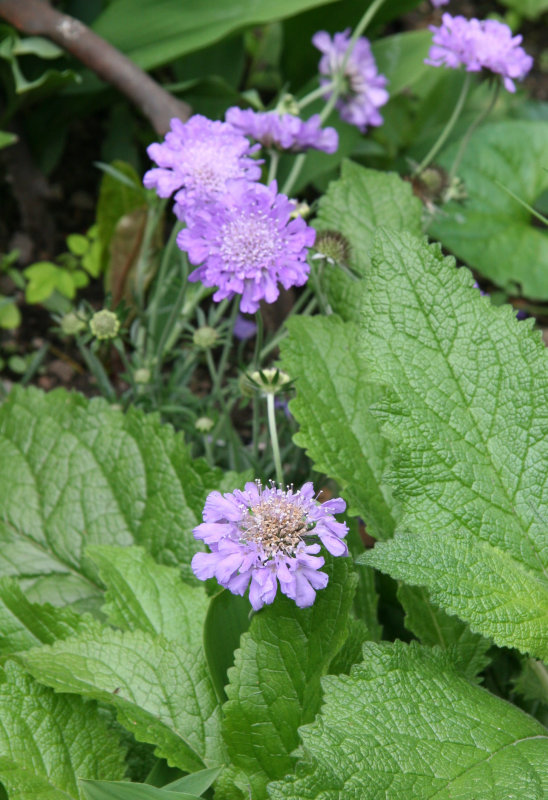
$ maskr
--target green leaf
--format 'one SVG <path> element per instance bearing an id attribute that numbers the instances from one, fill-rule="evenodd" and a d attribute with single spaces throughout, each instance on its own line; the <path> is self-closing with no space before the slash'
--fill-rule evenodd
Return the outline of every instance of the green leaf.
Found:
<path id="1" fill-rule="evenodd" d="M 109 262 L 110 254 L 109 248 L 119 220 L 123 217 L 139 208 L 146 208 L 146 194 L 136 170 L 130 164 L 116 159 L 111 165 L 103 165 L 105 172 L 101 181 L 99 196 L 96 215 L 97 221 L 97 239 L 99 243 L 100 251 L 101 267 L 106 268 Z"/>
<path id="2" fill-rule="evenodd" d="M 368 291 L 362 311 L 362 352 L 372 376 L 392 392 L 378 404 L 376 413 L 395 447 L 390 481 L 403 511 L 398 533 L 392 541 L 378 544 L 359 559 L 413 585 L 427 586 L 432 602 L 469 623 L 473 631 L 541 658 L 548 656 L 548 581 L 545 573 L 548 557 L 548 472 L 543 466 L 547 460 L 548 356 L 540 337 L 527 322 L 518 322 L 510 306 L 496 308 L 473 287 L 473 278 L 466 269 L 455 269 L 452 259 L 443 259 L 439 246 L 429 246 L 410 235 L 381 231 L 367 279 Z"/>
<path id="3" fill-rule="evenodd" d="M 141 630 L 153 634 L 158 634 L 193 649 L 202 644 L 203 626 L 209 601 L 202 585 L 191 586 L 182 582 L 179 569 L 158 565 L 142 547 L 131 547 L 95 546 L 87 549 L 87 554 L 98 566 L 101 579 L 107 586 L 106 601 L 103 610 L 111 624 L 125 630 Z"/>
<path id="4" fill-rule="evenodd" d="M 157 788 L 145 784 L 122 782 L 88 781 L 82 781 L 82 788 L 85 800 L 200 800 L 200 795 L 168 791 L 164 788 Z"/>
<path id="5" fill-rule="evenodd" d="M 0 131 L 0 150 L 10 145 L 15 143 L 18 139 L 17 135 L 13 133 L 4 131 Z"/>
<path id="6" fill-rule="evenodd" d="M 450 616 L 431 602 L 425 589 L 400 584 L 397 595 L 405 611 L 405 626 L 420 639 L 423 644 L 440 647 L 449 650 L 454 666 L 472 681 L 487 666 L 490 660 L 486 653 L 491 645 L 490 641 L 477 634 L 472 633 L 467 625 L 454 616 Z"/>
<path id="7" fill-rule="evenodd" d="M 67 246 L 71 253 L 78 256 L 82 256 L 89 250 L 90 242 L 88 238 L 80 234 L 69 234 L 66 239 Z"/>
<path id="8" fill-rule="evenodd" d="M 180 567 L 184 578 L 195 583 L 190 566 L 191 557 L 200 547 L 190 532 L 200 520 L 205 497 L 218 481 L 220 473 L 209 469 L 203 461 L 192 459 L 182 439 L 170 426 L 160 424 L 158 417 L 130 409 L 126 415 L 99 398 L 90 401 L 77 394 L 59 390 L 45 394 L 34 389 L 14 390 L 0 409 L 0 575 L 24 576 L 27 584 L 38 581 L 35 597 L 61 603 L 101 596 L 96 567 L 82 554 L 88 545 L 106 544 L 124 547 L 135 543 L 144 546 L 158 562 Z"/>
<path id="9" fill-rule="evenodd" d="M 353 668 L 350 676 L 324 678 L 325 706 L 314 724 L 301 729 L 305 758 L 296 776 L 269 786 L 271 800 L 350 800 L 400 800 L 407 798 L 446 800 L 497 800 L 514 797 L 524 800 L 542 800 L 548 791 L 548 736 L 545 727 L 519 709 L 472 684 L 452 669 L 445 654 L 440 651 L 397 643 L 380 645 L 369 643 L 364 646 L 364 662 Z"/>
<path id="10" fill-rule="evenodd" d="M 56 695 L 52 690 L 36 683 L 13 662 L 8 662 L 0 674 L 0 781 L 4 785 L 11 800 L 64 800 L 80 798 L 78 778 L 121 780 L 125 771 L 124 753 L 115 734 L 109 728 L 108 722 L 93 703 L 85 702 L 79 698 Z"/>
<path id="11" fill-rule="evenodd" d="M 219 40 L 231 33 L 253 25 L 260 25 L 295 15 L 304 10 L 324 5 L 331 0 L 271 0 L 267 4 L 260 0 L 241 0 L 236 4 L 220 0 L 204 0 L 199 4 L 189 0 L 118 0 L 106 7 L 93 24 L 94 31 L 105 38 L 144 69 L 152 69 Z"/>
<path id="12" fill-rule="evenodd" d="M 121 632 L 105 628 L 90 635 L 56 642 L 53 646 L 34 649 L 20 656 L 29 670 L 37 679 L 58 691 L 78 694 L 111 705 L 116 709 L 119 722 L 140 741 L 156 745 L 156 754 L 182 770 L 190 772 L 221 763 L 220 736 L 220 709 L 206 667 L 201 647 L 191 650 L 168 640 L 139 631 Z"/>
<path id="13" fill-rule="evenodd" d="M 320 706 L 320 679 L 344 641 L 346 620 L 352 603 L 355 582 L 346 559 L 330 559 L 330 580 L 327 588 L 319 592 L 312 608 L 298 609 L 294 602 L 282 596 L 277 598 L 274 604 L 254 615 L 249 632 L 242 636 L 241 649 L 236 653 L 235 666 L 229 670 L 230 682 L 226 689 L 229 700 L 224 707 L 223 733 L 230 761 L 242 773 L 237 783 L 250 788 L 249 792 L 255 800 L 266 798 L 266 785 L 269 780 L 283 776 L 293 769 L 296 760 L 292 754 L 298 743 L 297 728 L 303 723 L 313 719 Z"/>
<path id="14" fill-rule="evenodd" d="M 498 285 L 512 292 L 517 291 L 516 284 L 520 286 L 523 294 L 536 299 L 548 299 L 548 231 L 533 225 L 530 212 L 498 185 L 501 184 L 528 204 L 534 206 L 537 199 L 548 187 L 548 121 L 507 121 L 484 126 L 473 135 L 465 152 L 458 174 L 464 180 L 467 196 L 465 203 L 448 203 L 429 231 L 457 256 Z M 439 160 L 443 167 L 449 168 L 455 158 L 457 145 L 447 149 Z"/>
<path id="15" fill-rule="evenodd" d="M 371 170 L 346 160 L 342 166 L 341 179 L 331 183 L 327 192 L 320 200 L 315 226 L 319 230 L 335 230 L 343 234 L 350 244 L 349 266 L 362 278 L 369 265 L 374 235 L 379 226 L 420 234 L 422 208 L 419 200 L 413 196 L 410 184 L 405 182 L 396 174 Z M 334 310 L 345 319 L 358 320 L 361 314 L 361 299 L 366 286 L 358 279 L 347 274 L 337 267 L 325 267 L 325 279 L 329 300 Z"/>
<path id="16" fill-rule="evenodd" d="M 529 19 L 535 19 L 548 9 L 548 0 L 500 0 L 503 4 L 518 12 L 521 15 Z"/>
<path id="17" fill-rule="evenodd" d="M 371 535 L 382 539 L 390 536 L 394 527 L 390 490 L 383 484 L 382 475 L 389 460 L 389 442 L 381 436 L 379 424 L 369 411 L 370 406 L 382 397 L 382 389 L 367 381 L 367 366 L 355 347 L 358 330 L 354 324 L 333 317 L 295 318 L 288 321 L 289 335 L 282 343 L 282 366 L 295 381 L 297 394 L 290 404 L 291 411 L 301 426 L 293 441 L 308 452 L 316 470 L 326 473 L 340 484 L 342 493 L 349 503 L 349 513 L 360 516 L 365 520 Z"/>
<path id="18" fill-rule="evenodd" d="M 234 652 L 240 645 L 240 636 L 248 629 L 250 622 L 250 610 L 248 598 L 235 595 L 225 589 L 217 593 L 211 600 L 208 611 L 203 632 L 204 650 L 213 684 L 220 702 L 224 702 L 226 698 L 224 687 L 228 681 L 227 674 L 229 668 L 234 664 Z"/>
<path id="19" fill-rule="evenodd" d="M 384 37 L 372 43 L 372 49 L 379 72 L 388 78 L 388 88 L 391 99 L 404 90 L 419 83 L 425 72 L 429 70 L 429 66 L 424 63 L 432 43 L 432 33 L 428 30 L 415 30 Z"/>
<path id="20" fill-rule="evenodd" d="M 21 322 L 21 314 L 17 305 L 9 298 L 7 298 L 0 294 L 0 328 L 7 329 L 13 329 L 19 326 Z"/>
<path id="21" fill-rule="evenodd" d="M 96 624 L 92 618 L 81 615 L 70 609 L 56 608 L 50 604 L 42 605 L 30 602 L 15 580 L 3 577 L 0 581 L 0 660 L 7 655 L 32 648 L 41 644 L 52 644 L 57 639 L 64 639 L 74 634 L 94 630 Z"/>
<path id="22" fill-rule="evenodd" d="M 220 774 L 220 768 L 214 768 L 199 771 L 182 777 L 165 786 L 164 789 L 171 791 L 183 791 L 196 794 L 201 795 L 210 787 Z"/>

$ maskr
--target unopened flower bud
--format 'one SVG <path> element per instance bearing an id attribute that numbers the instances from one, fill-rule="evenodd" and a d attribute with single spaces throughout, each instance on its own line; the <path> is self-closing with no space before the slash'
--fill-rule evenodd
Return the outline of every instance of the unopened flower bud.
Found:
<path id="1" fill-rule="evenodd" d="M 96 339 L 101 340 L 111 339 L 115 338 L 119 331 L 120 327 L 120 322 L 116 314 L 107 309 L 102 309 L 94 314 L 91 319 L 89 324 L 91 332 Z"/>
<path id="2" fill-rule="evenodd" d="M 306 219 L 310 214 L 311 210 L 309 204 L 304 201 L 296 204 L 294 209 L 289 216 L 293 219 L 300 217 Z"/>
<path id="3" fill-rule="evenodd" d="M 316 253 L 312 259 L 324 259 L 331 264 L 347 264 L 350 256 L 350 245 L 348 241 L 340 232 L 333 230 L 324 230 L 318 232 L 314 246 Z"/>
<path id="4" fill-rule="evenodd" d="M 147 368 L 140 368 L 135 371 L 133 376 L 135 383 L 140 384 L 146 384 L 150 382 L 151 374 L 150 370 Z"/>
<path id="5" fill-rule="evenodd" d="M 284 389 L 282 388 L 291 382 L 290 376 L 286 373 L 276 368 L 266 368 L 266 369 L 255 371 L 248 376 L 253 385 L 259 388 L 262 394 L 275 394 Z"/>
<path id="6" fill-rule="evenodd" d="M 195 425 L 196 430 L 202 433 L 208 433 L 213 428 L 214 424 L 214 420 L 206 416 L 202 416 L 196 420 Z"/>
<path id="7" fill-rule="evenodd" d="M 61 321 L 61 326 L 62 332 L 66 335 L 76 335 L 86 328 L 86 323 L 76 312 L 72 311 L 64 315 Z"/>
<path id="8" fill-rule="evenodd" d="M 201 348 L 208 349 L 213 347 L 217 344 L 219 336 L 218 332 L 213 328 L 209 326 L 202 326 L 194 331 L 193 336 L 193 340 L 194 344 Z"/>
<path id="9" fill-rule="evenodd" d="M 297 116 L 299 116 L 300 111 L 299 104 L 295 97 L 291 94 L 288 93 L 283 95 L 278 104 L 276 108 L 276 111 L 279 115 L 290 114 Z"/>

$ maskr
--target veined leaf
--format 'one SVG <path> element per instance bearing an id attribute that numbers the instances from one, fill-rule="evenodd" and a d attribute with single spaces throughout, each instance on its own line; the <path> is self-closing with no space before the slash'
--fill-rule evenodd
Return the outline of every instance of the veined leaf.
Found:
<path id="1" fill-rule="evenodd" d="M 210 470 L 203 461 L 192 460 L 180 435 L 175 435 L 171 426 L 161 425 L 156 415 L 146 415 L 132 408 L 125 414 L 100 399 L 87 400 L 84 396 L 59 390 L 46 394 L 34 389 L 14 390 L 0 409 L 0 575 L 24 576 L 27 586 L 37 580 L 40 599 L 51 599 L 60 604 L 101 595 L 96 568 L 82 553 L 87 545 L 104 544 L 126 546 L 137 543 L 145 547 L 160 562 L 181 568 L 183 576 L 194 583 L 189 561 L 200 547 L 191 534 L 192 529 L 199 521 L 207 492 L 215 485 L 220 473 Z"/>
<path id="2" fill-rule="evenodd" d="M 119 780 L 124 776 L 125 766 L 123 748 L 94 703 L 84 702 L 81 698 L 57 695 L 52 690 L 38 684 L 14 662 L 8 662 L 0 673 L 0 784 L 4 784 L 11 800 L 78 800 L 81 796 L 78 787 L 78 778 Z"/>
<path id="3" fill-rule="evenodd" d="M 445 800 L 497 800 L 514 797 L 524 800 L 542 800 L 548 791 L 548 732 L 540 723 L 517 708 L 469 682 L 451 667 L 447 655 L 438 650 L 397 642 L 393 644 L 365 644 L 363 663 L 355 666 L 349 676 L 329 676 L 324 679 L 325 704 L 315 723 L 301 729 L 304 758 L 297 775 L 269 786 L 271 800 L 340 800 L 399 800 L 410 798 Z"/>
<path id="4" fill-rule="evenodd" d="M 193 650 L 202 643 L 203 626 L 209 601 L 203 586 L 191 586 L 181 581 L 180 570 L 156 564 L 152 558 L 143 548 L 137 547 L 122 548 L 109 546 L 88 547 L 87 554 L 98 565 L 101 578 L 107 587 L 106 603 L 103 609 L 112 625 L 128 630 L 141 630 L 154 634 L 160 634 Z"/>
<path id="5" fill-rule="evenodd" d="M 362 313 L 362 352 L 372 376 L 393 392 L 376 407 L 385 434 L 397 445 L 390 479 L 403 510 L 399 532 L 391 542 L 380 543 L 359 559 L 402 580 L 428 588 L 432 602 L 469 623 L 471 628 L 501 645 L 515 647 L 544 659 L 548 658 L 548 526 L 546 522 L 548 503 L 548 356 L 539 336 L 527 322 L 518 322 L 511 307 L 496 308 L 473 287 L 473 280 L 467 269 L 456 270 L 452 259 L 443 259 L 439 246 L 428 246 L 407 234 L 380 233 L 367 282 L 369 286 Z"/>
<path id="6" fill-rule="evenodd" d="M 413 196 L 410 184 L 405 182 L 396 174 L 367 169 L 351 161 L 344 161 L 340 179 L 331 183 L 327 192 L 320 200 L 315 226 L 319 230 L 335 230 L 342 234 L 350 244 L 349 266 L 362 278 L 368 269 L 375 231 L 380 226 L 400 231 L 406 230 L 417 235 L 421 234 L 421 219 L 422 209 L 420 201 Z M 347 274 L 338 267 L 328 266 L 324 270 L 325 282 L 329 300 L 334 310 L 344 318 L 359 321 L 365 284 L 357 278 Z"/>
<path id="7" fill-rule="evenodd" d="M 344 641 L 346 633 L 345 627 L 353 597 L 355 583 L 346 558 L 330 560 L 330 580 L 327 588 L 319 592 L 312 608 L 298 609 L 294 602 L 282 596 L 277 598 L 275 603 L 254 616 L 249 631 L 242 636 L 241 649 L 236 652 L 235 666 L 229 670 L 229 684 L 226 689 L 229 700 L 224 707 L 223 734 L 231 763 L 242 773 L 236 783 L 247 787 L 255 800 L 265 798 L 267 781 L 282 776 L 293 770 L 295 759 L 292 754 L 298 743 L 297 729 L 302 723 L 312 720 L 320 705 L 320 679 Z"/>
<path id="8" fill-rule="evenodd" d="M 481 128 L 472 136 L 459 168 L 459 176 L 464 180 L 467 198 L 465 203 L 449 203 L 443 207 L 443 213 L 432 224 L 430 232 L 455 254 L 501 287 L 515 292 L 517 284 L 525 295 L 539 299 L 548 299 L 548 232 L 544 228 L 533 226 L 531 212 L 500 187 L 499 183 L 533 207 L 536 200 L 548 187 L 548 121 L 514 121 L 490 124 Z M 455 158 L 457 144 L 446 151 L 440 159 L 442 166 L 449 168 Z"/>
<path id="9" fill-rule="evenodd" d="M 390 490 L 381 480 L 389 458 L 389 442 L 381 436 L 379 423 L 369 412 L 370 406 L 382 397 L 383 391 L 379 386 L 367 381 L 367 365 L 355 347 L 358 329 L 352 322 L 345 323 L 333 316 L 329 318 L 292 318 L 288 324 L 290 335 L 282 344 L 282 366 L 295 380 L 297 395 L 291 402 L 290 409 L 301 426 L 293 441 L 306 450 L 318 471 L 323 471 L 340 483 L 343 495 L 349 501 L 349 513 L 362 516 L 372 536 L 383 539 L 391 535 L 394 525 Z"/>
<path id="10" fill-rule="evenodd" d="M 26 650 L 41 644 L 52 644 L 58 639 L 64 639 L 75 634 L 93 631 L 99 625 L 91 616 L 79 614 L 69 608 L 58 608 L 48 604 L 43 605 L 29 602 L 23 591 L 14 579 L 4 578 L 0 580 L 0 660 L 7 655 Z"/>
<path id="11" fill-rule="evenodd" d="M 121 632 L 105 628 L 92 636 L 73 638 L 57 642 L 51 647 L 36 648 L 20 656 L 29 670 L 40 681 L 59 691 L 78 694 L 109 704 L 116 709 L 120 723 L 134 734 L 137 740 L 156 745 L 156 755 L 167 759 L 169 764 L 190 772 L 222 763 L 220 745 L 220 709 L 206 668 L 202 649 L 189 650 L 161 637 L 154 637 L 141 631 Z"/>
<path id="12" fill-rule="evenodd" d="M 479 635 L 471 632 L 468 625 L 454 616 L 450 616 L 431 602 L 425 589 L 403 584 L 399 586 L 397 595 L 406 613 L 405 626 L 418 637 L 423 644 L 440 647 L 449 651 L 454 666 L 462 671 L 465 676 L 472 680 L 489 664 L 489 657 L 485 654 L 491 645 L 490 641 Z"/>

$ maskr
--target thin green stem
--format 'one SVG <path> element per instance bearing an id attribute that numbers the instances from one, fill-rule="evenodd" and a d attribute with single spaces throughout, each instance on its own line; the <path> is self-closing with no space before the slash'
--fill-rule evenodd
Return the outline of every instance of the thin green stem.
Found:
<path id="1" fill-rule="evenodd" d="M 268 186 L 269 184 L 276 179 L 277 170 L 280 158 L 280 154 L 278 150 L 272 149 L 269 152 L 269 156 L 270 158 L 267 182 Z"/>
<path id="2" fill-rule="evenodd" d="M 500 92 L 501 82 L 497 80 L 490 102 L 481 112 L 469 127 L 462 139 L 456 156 L 449 172 L 448 181 L 448 185 L 450 186 L 457 172 L 469 142 L 474 132 L 483 122 L 489 115 L 496 103 Z"/>
<path id="3" fill-rule="evenodd" d="M 471 81 L 471 74 L 467 72 L 457 102 L 450 117 L 440 135 L 432 147 L 424 158 L 414 171 L 411 177 L 418 177 L 429 166 L 443 146 L 451 133 L 461 113 L 467 98 Z"/>
<path id="4" fill-rule="evenodd" d="M 233 305 L 229 320 L 228 329 L 217 371 L 217 379 L 214 381 L 212 389 L 215 397 L 219 394 L 226 369 L 229 355 L 233 341 L 233 331 L 235 322 L 239 309 L 240 297 L 236 296 L 233 301 Z"/>
<path id="5" fill-rule="evenodd" d="M 305 95 L 302 99 L 298 100 L 299 110 L 301 110 L 316 100 L 324 97 L 329 92 L 335 89 L 337 86 L 338 81 L 334 80 L 321 86 Z"/>
<path id="6" fill-rule="evenodd" d="M 257 329 L 255 339 L 255 343 L 253 363 L 254 370 L 259 370 L 261 366 L 261 353 L 263 341 L 264 328 L 262 315 L 259 308 L 255 315 Z"/>
<path id="7" fill-rule="evenodd" d="M 280 452 L 275 415 L 274 394 L 269 392 L 266 396 L 267 404 L 267 412 L 269 431 L 276 476 L 276 481 L 280 488 L 284 487 L 283 473 Z"/>

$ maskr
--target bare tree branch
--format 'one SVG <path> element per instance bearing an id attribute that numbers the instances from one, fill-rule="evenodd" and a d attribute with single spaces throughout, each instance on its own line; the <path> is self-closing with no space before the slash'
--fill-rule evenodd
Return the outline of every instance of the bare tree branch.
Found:
<path id="1" fill-rule="evenodd" d="M 132 61 L 78 20 L 56 10 L 41 0 L 0 0 L 0 16 L 20 31 L 27 34 L 44 36 L 52 40 L 129 98 L 149 120 L 157 133 L 163 136 L 169 128 L 169 120 L 175 116 L 185 121 L 191 114 L 190 106 L 167 92 Z"/>

